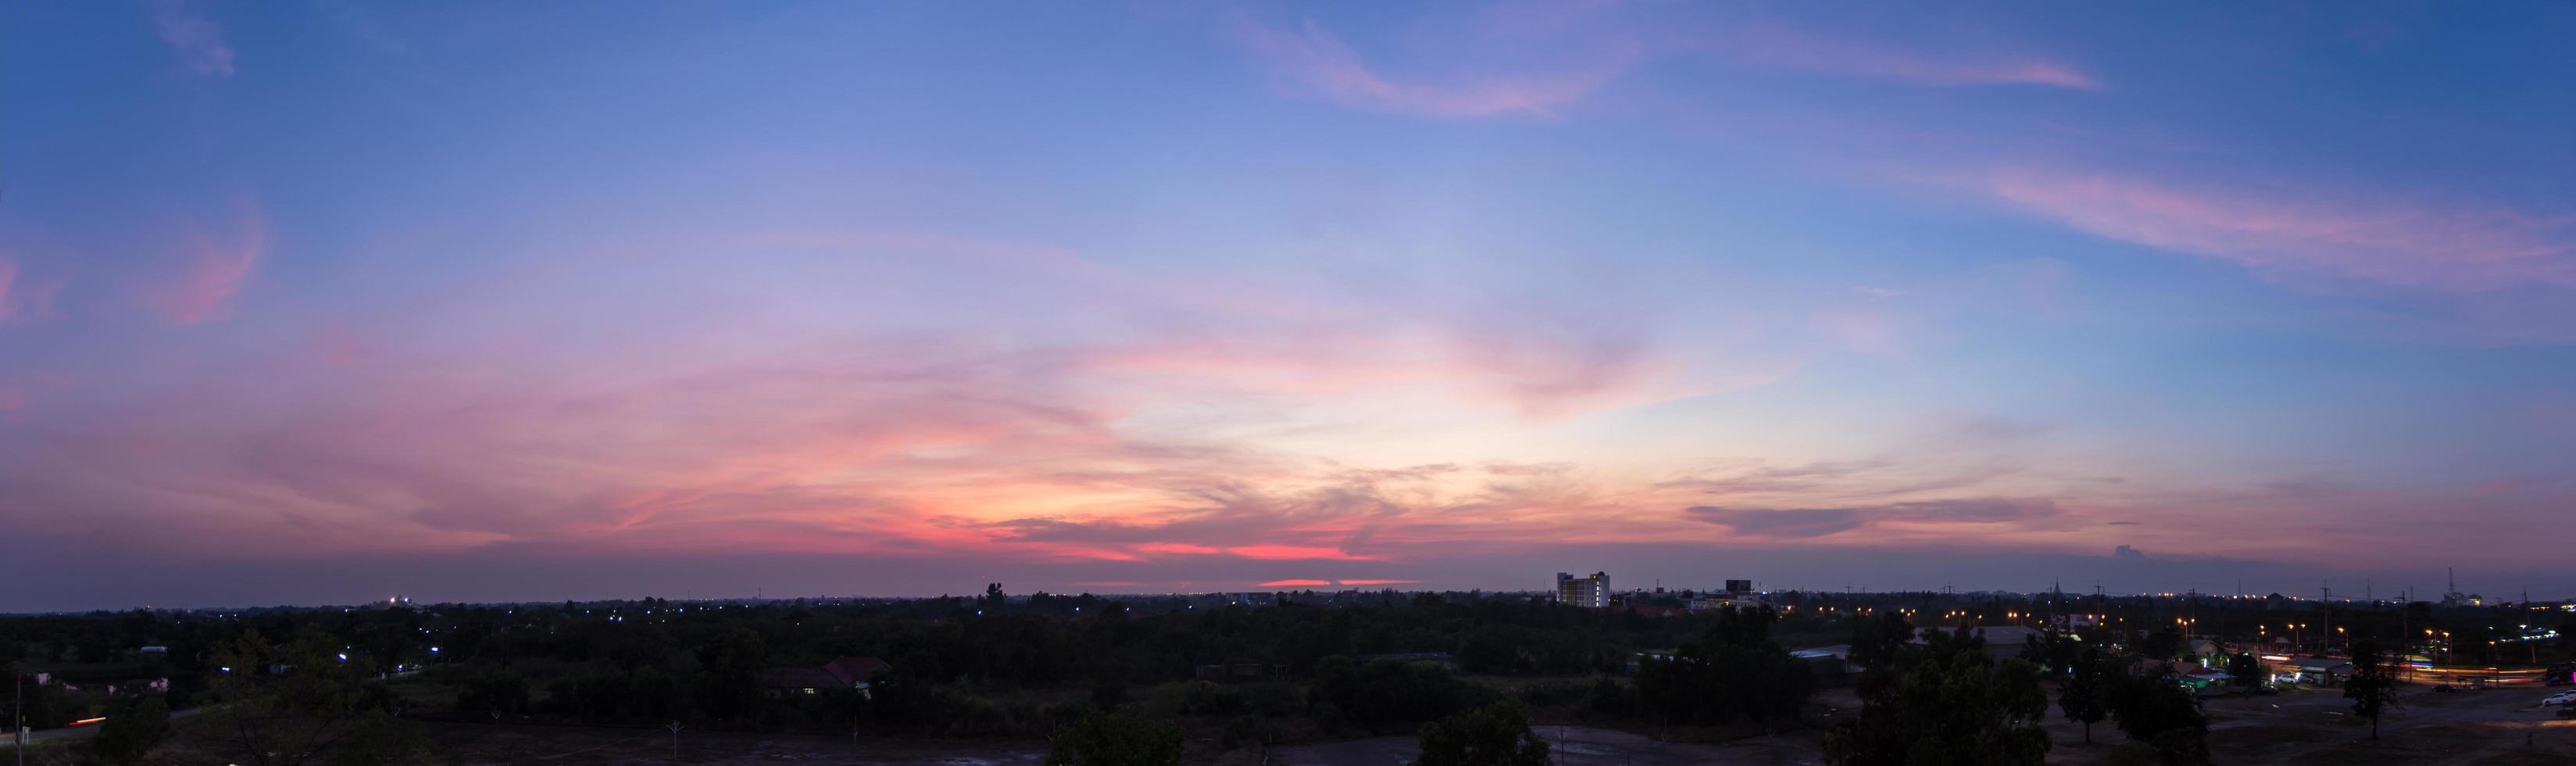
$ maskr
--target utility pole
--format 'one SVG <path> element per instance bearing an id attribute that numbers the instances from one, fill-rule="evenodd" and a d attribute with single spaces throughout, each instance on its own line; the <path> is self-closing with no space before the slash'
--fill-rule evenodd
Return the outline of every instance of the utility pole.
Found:
<path id="1" fill-rule="evenodd" d="M 672 760 L 675 764 L 679 762 L 679 733 L 683 728 L 682 724 L 675 720 L 668 724 L 666 728 L 670 730 L 673 735 L 673 756 Z"/>
<path id="2" fill-rule="evenodd" d="M 2330 588 L 2320 586 L 2321 594 L 2320 607 L 2323 614 L 2323 621 L 2324 629 L 2320 631 L 2321 640 L 2320 655 L 2324 655 L 2326 649 L 2331 649 L 2331 638 L 2332 634 Z"/>
<path id="3" fill-rule="evenodd" d="M 13 669 L 14 689 L 14 701 L 13 705 L 14 715 L 12 735 L 14 751 L 18 766 L 24 766 L 24 743 L 23 708 L 23 669 Z"/>

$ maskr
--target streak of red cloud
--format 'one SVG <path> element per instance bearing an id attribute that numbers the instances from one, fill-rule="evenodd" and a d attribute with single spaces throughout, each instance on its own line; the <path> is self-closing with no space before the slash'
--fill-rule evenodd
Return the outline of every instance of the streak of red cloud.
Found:
<path id="1" fill-rule="evenodd" d="M 2395 285 L 2478 291 L 2533 282 L 2576 286 L 2576 238 L 2570 238 L 2571 219 L 2535 219 L 2501 207 L 2427 205 L 2366 194 L 2337 194 L 2295 189 L 2217 188 L 2112 174 L 2015 169 L 1996 173 L 1987 182 L 1988 192 L 2022 210 L 2098 236 L 2159 248 L 2228 259 L 2258 269 L 2305 271 Z"/>
<path id="2" fill-rule="evenodd" d="M 1338 560 L 1369 560 L 1370 557 L 1353 555 L 1334 547 L 1277 545 L 1234 546 L 1226 549 L 1226 553 L 1246 558 L 1273 560 L 1327 559 Z"/>
<path id="3" fill-rule="evenodd" d="M 1419 583 L 1419 580 L 1401 579 L 1347 579 L 1335 581 L 1340 585 L 1353 586 L 1376 585 L 1411 584 Z"/>
<path id="4" fill-rule="evenodd" d="M 1160 553 L 1171 553 L 1201 555 L 1210 555 L 1223 552 L 1223 549 L 1207 546 L 1176 543 L 1148 543 L 1135 546 L 1136 550 Z"/>
<path id="5" fill-rule="evenodd" d="M 1334 585 L 1333 581 L 1309 579 L 1287 579 L 1259 583 L 1259 587 L 1318 587 Z"/>
<path id="6" fill-rule="evenodd" d="M 159 289 L 153 297 L 173 322 L 184 325 L 195 324 L 222 318 L 228 313 L 230 300 L 247 282 L 266 250 L 266 223 L 263 217 L 252 216 L 242 221 L 242 234 L 232 242 L 219 242 L 203 237 L 194 238 L 188 247 L 186 269 L 174 282 Z"/>

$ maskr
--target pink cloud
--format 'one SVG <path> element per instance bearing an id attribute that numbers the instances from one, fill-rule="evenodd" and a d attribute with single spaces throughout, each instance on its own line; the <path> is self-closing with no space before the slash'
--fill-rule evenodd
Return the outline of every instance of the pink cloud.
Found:
<path id="1" fill-rule="evenodd" d="M 1484 117 L 1514 114 L 1542 118 L 1554 117 L 1558 109 L 1583 100 L 1621 74 L 1641 58 L 1635 45 L 1614 44 L 1580 62 L 1540 74 L 1479 75 L 1440 85 L 1398 81 L 1368 66 L 1357 52 L 1309 18 L 1292 30 L 1279 30 L 1246 21 L 1241 37 L 1296 91 L 1378 111 L 1432 117 Z"/>
<path id="2" fill-rule="evenodd" d="M 197 75 L 211 77 L 230 77 L 234 72 L 234 52 L 227 44 L 222 26 L 204 15 L 184 0 L 160 0 L 153 5 L 153 23 L 161 39 L 177 53 L 183 65 Z"/>
<path id="3" fill-rule="evenodd" d="M 266 250 L 266 223 L 264 217 L 252 216 L 241 222 L 242 232 L 234 241 L 220 242 L 203 236 L 193 237 L 189 244 L 185 269 L 176 279 L 156 290 L 152 297 L 174 323 L 185 325 L 220 319 L 228 315 L 230 300 L 247 282 Z"/>
<path id="4" fill-rule="evenodd" d="M 2215 187 L 2112 174 L 2013 169 L 1995 173 L 1985 180 L 1986 190 L 2017 209 L 2099 236 L 2163 249 L 2222 258 L 2264 271 L 2325 274 L 2387 284 L 2454 290 L 2483 290 L 2522 284 L 2576 285 L 2576 239 L 2569 239 L 2571 219 L 2535 219 L 2501 206 L 2425 204 L 2366 193 L 2330 193 L 2284 188 Z"/>
<path id="5" fill-rule="evenodd" d="M 51 396 L 0 435 L 0 520 L 47 536 L 166 557 L 293 558 L 319 552 L 569 549 L 671 555 L 769 552 L 1045 562 L 1111 578 L 1154 569 L 1226 570 L 1230 582 L 1253 582 L 1278 562 L 1424 562 L 1503 544 L 1617 543 L 1652 528 L 1663 542 L 1722 540 L 1726 529 L 1672 518 L 1707 492 L 1612 467 L 1600 478 L 1574 466 L 1501 464 L 1481 446 L 1443 445 L 1425 460 L 1387 464 L 1310 451 L 1340 432 L 1383 440 L 1379 427 L 1279 416 L 1268 405 L 1351 400 L 1412 388 L 1457 421 L 1506 429 L 1526 418 L 1511 404 L 1526 398 L 1590 403 L 1653 364 L 1641 341 L 1622 328 L 1524 317 L 1505 322 L 1312 299 L 1208 280 L 1191 289 L 1051 251 L 857 239 L 811 243 L 842 258 L 798 263 L 787 283 L 729 282 L 722 287 L 774 301 L 803 287 L 883 312 L 912 293 L 940 295 L 917 311 L 958 310 L 972 330 L 879 332 L 774 320 L 739 305 L 693 303 L 691 278 L 715 272 L 740 280 L 747 247 L 688 247 L 655 263 L 665 274 L 569 267 L 313 326 L 363 332 L 341 339 L 328 329 L 174 375 Z M 1836 480 L 1882 492 L 1925 492 L 1902 471 Z M 1066 305 L 1102 306 L 1099 333 L 1057 331 Z M 602 343 L 580 329 L 603 315 L 639 344 Z M 1775 493 L 1800 508 L 1840 501 L 1818 488 Z M 1930 532 L 1886 525 L 1837 538 Z M 566 313 L 564 295 L 599 296 Z M 1217 299 L 1249 293 L 1258 309 Z"/>
<path id="6" fill-rule="evenodd" d="M 1773 26 L 1757 26 L 1720 38 L 1714 45 L 1726 55 L 1759 65 L 1838 75 L 1892 80 L 1934 86 L 2035 85 L 2099 91 L 2105 86 L 2093 76 L 2072 65 L 2036 56 L 1986 52 L 1945 54 L 1895 48 Z"/>
<path id="7" fill-rule="evenodd" d="M 1135 546 L 1138 550 L 1161 553 L 1170 553 L 1200 555 L 1208 555 L 1222 552 L 1221 548 L 1210 546 L 1179 543 L 1148 543 Z"/>
<path id="8" fill-rule="evenodd" d="M 1379 585 L 1412 584 L 1420 583 L 1420 580 L 1401 579 L 1345 579 L 1336 581 L 1339 585 L 1354 586 Z"/>
<path id="9" fill-rule="evenodd" d="M 1276 560 L 1329 559 L 1338 560 L 1365 560 L 1371 557 L 1353 555 L 1334 547 L 1279 545 L 1255 545 L 1226 548 L 1226 552 L 1233 555 L 1253 559 Z"/>
<path id="10" fill-rule="evenodd" d="M 1309 579 L 1285 579 L 1259 583 L 1258 587 L 1321 587 L 1333 585 L 1333 581 Z"/>

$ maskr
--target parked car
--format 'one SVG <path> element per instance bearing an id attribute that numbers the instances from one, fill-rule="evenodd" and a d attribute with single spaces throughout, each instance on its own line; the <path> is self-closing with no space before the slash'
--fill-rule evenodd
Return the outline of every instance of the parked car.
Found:
<path id="1" fill-rule="evenodd" d="M 2275 686 L 2269 685 L 2258 685 L 2250 688 L 2252 693 L 2258 695 L 2277 695 L 2281 693 L 2281 689 Z"/>
<path id="2" fill-rule="evenodd" d="M 2432 687 L 2432 691 L 2440 693 L 2449 693 L 2457 691 L 2458 688 L 2448 683 L 2441 683 Z"/>
<path id="3" fill-rule="evenodd" d="M 2576 691 L 2558 693 L 2545 698 L 2539 703 L 2543 706 L 2554 706 L 2565 705 L 2576 701 Z"/>

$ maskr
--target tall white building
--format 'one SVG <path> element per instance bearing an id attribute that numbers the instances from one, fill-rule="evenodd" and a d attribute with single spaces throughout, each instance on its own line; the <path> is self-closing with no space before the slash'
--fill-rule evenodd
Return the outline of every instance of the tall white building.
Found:
<path id="1" fill-rule="evenodd" d="M 1587 608 L 1607 608 L 1610 604 L 1611 587 L 1609 577 L 1603 572 L 1596 572 L 1586 577 L 1579 578 L 1567 573 L 1556 573 L 1556 596 L 1558 603 Z"/>

